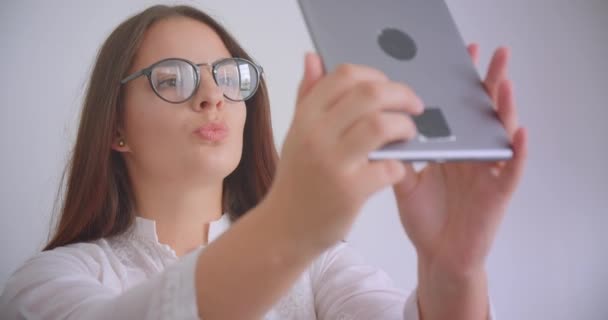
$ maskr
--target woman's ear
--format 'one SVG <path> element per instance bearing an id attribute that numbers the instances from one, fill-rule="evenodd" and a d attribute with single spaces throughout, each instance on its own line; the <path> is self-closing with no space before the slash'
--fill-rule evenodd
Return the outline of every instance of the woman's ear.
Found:
<path id="1" fill-rule="evenodd" d="M 114 150 L 120 152 L 130 152 L 130 149 L 124 137 L 124 135 L 120 129 L 119 132 L 117 132 L 116 136 L 113 141 L 111 147 Z"/>

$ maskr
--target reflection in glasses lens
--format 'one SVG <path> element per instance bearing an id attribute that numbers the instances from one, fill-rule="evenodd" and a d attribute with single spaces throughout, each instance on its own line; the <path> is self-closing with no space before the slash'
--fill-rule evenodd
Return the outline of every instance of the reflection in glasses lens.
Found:
<path id="1" fill-rule="evenodd" d="M 197 86 L 198 82 L 198 75 L 195 67 L 185 61 L 177 60 L 166 60 L 156 65 L 152 70 L 150 74 L 150 82 L 155 92 L 162 98 L 168 101 L 177 103 L 182 102 L 190 98 Z"/>
<path id="2" fill-rule="evenodd" d="M 200 66 L 195 65 L 185 60 L 177 59 L 169 59 L 156 64 L 152 69 L 149 76 L 150 82 L 155 92 L 163 99 L 169 102 L 180 103 L 185 101 L 192 97 L 198 87 L 200 76 Z M 212 72 L 215 82 L 222 91 L 226 98 L 233 101 L 241 101 L 246 100 L 253 96 L 258 88 L 260 75 L 257 66 L 247 60 L 236 58 L 222 59 L 212 65 Z"/>

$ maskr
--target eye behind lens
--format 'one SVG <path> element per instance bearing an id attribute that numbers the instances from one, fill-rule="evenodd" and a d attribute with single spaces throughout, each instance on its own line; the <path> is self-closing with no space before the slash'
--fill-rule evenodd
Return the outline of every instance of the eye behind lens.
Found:
<path id="1" fill-rule="evenodd" d="M 254 64 L 247 60 L 239 58 L 229 58 L 219 62 L 216 66 L 214 74 L 217 83 L 221 88 L 223 86 L 224 94 L 228 99 L 236 101 L 246 100 L 252 96 L 257 89 L 259 76 L 258 70 Z"/>

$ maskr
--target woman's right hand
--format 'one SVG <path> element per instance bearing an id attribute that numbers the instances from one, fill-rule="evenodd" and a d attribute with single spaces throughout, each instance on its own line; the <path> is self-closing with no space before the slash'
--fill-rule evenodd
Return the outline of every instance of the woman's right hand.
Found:
<path id="1" fill-rule="evenodd" d="M 416 134 L 416 128 L 410 116 L 422 113 L 424 104 L 407 85 L 390 81 L 381 71 L 358 65 L 341 65 L 334 71 L 324 76 L 321 58 L 315 54 L 307 54 L 305 61 L 305 71 L 300 86 L 294 118 L 284 143 L 274 182 L 266 199 L 275 208 L 289 234 L 300 246 L 304 245 L 314 252 L 323 251 L 346 236 L 363 204 L 372 194 L 403 179 L 405 173 L 404 166 L 395 160 L 369 161 L 369 153 L 392 141 L 413 138 Z"/>

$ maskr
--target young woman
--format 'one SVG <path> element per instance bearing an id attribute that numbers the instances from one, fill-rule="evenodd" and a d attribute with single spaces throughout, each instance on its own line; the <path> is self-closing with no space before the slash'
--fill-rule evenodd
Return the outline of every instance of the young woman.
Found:
<path id="1" fill-rule="evenodd" d="M 262 70 L 222 27 L 202 12 L 190 7 L 154 6 L 118 25 L 100 49 L 87 91 L 76 143 L 69 166 L 61 216 L 54 236 L 41 253 L 28 260 L 8 281 L 0 303 L 0 313 L 6 319 L 457 319 L 489 319 L 487 279 L 483 266 L 498 226 L 522 172 L 526 151 L 526 133 L 518 127 L 510 83 L 506 76 L 507 50 L 501 49 L 494 55 L 485 84 L 498 107 L 498 114 L 512 138 L 515 158 L 509 162 L 432 164 L 419 173 L 399 161 L 368 161 L 366 154 L 390 141 L 415 137 L 415 126 L 408 116 L 383 111 L 400 110 L 413 115 L 423 112 L 423 103 L 408 86 L 390 81 L 381 72 L 362 66 L 344 65 L 323 76 L 320 57 L 308 53 L 293 121 L 279 160 L 272 137 L 267 91 Z M 367 265 L 346 243 L 342 242 L 364 202 L 373 193 L 389 185 L 394 188 L 403 227 L 418 251 L 418 289 L 408 296 L 394 287 L 386 274 Z M 469 47 L 474 59 L 478 48 Z M 398 254 L 398 244 L 389 247 Z"/>

